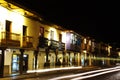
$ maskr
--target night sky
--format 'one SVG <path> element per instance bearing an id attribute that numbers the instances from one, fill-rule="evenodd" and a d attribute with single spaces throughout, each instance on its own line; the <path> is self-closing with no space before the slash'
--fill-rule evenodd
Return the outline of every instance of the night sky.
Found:
<path id="1" fill-rule="evenodd" d="M 90 1 L 80 0 L 45 0 L 13 0 L 16 2 L 25 6 L 25 7 L 30 9 L 38 13 L 42 16 L 44 20 L 51 22 L 64 27 L 64 28 L 71 29 L 78 33 L 79 33 L 84 36 L 89 36 L 99 41 L 102 41 L 106 43 L 115 44 L 120 45 L 119 30 L 120 30 L 118 26 L 118 20 L 117 22 L 118 16 L 117 17 L 118 12 L 116 4 L 114 5 L 113 6 L 114 2 L 106 2 L 108 1 L 101 2 L 97 2 L 89 0 Z"/>

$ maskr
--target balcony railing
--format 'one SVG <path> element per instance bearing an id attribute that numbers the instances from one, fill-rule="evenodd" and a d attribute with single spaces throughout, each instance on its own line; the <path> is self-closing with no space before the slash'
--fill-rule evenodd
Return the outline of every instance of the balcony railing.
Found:
<path id="1" fill-rule="evenodd" d="M 46 39 L 48 38 L 40 37 L 39 40 L 39 47 L 43 48 L 46 47 L 50 46 L 50 49 L 54 49 L 53 50 L 57 48 L 60 50 L 64 50 L 65 48 L 65 43 L 59 42 L 60 41 L 50 40 Z"/>
<path id="2" fill-rule="evenodd" d="M 23 39 L 23 47 L 30 48 L 34 47 L 33 46 L 33 37 L 29 36 L 24 36 Z"/>
<path id="3" fill-rule="evenodd" d="M 7 32 L 1 32 L 1 36 L 0 43 L 1 46 L 7 46 L 16 47 L 20 47 L 20 34 L 13 33 Z"/>
<path id="4" fill-rule="evenodd" d="M 70 47 L 70 51 L 74 51 L 79 52 L 80 50 L 80 45 L 71 44 Z"/>
<path id="5" fill-rule="evenodd" d="M 59 48 L 57 49 L 61 50 L 65 50 L 65 43 L 61 42 L 59 42 Z"/>
<path id="6" fill-rule="evenodd" d="M 65 48 L 65 43 L 59 42 L 60 41 L 50 40 L 51 48 L 51 49 L 55 49 L 58 48 L 60 50 L 64 50 Z"/>

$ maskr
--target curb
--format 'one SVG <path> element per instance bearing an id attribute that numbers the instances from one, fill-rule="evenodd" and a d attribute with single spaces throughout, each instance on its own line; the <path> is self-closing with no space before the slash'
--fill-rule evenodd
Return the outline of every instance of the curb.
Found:
<path id="1" fill-rule="evenodd" d="M 0 78 L 0 80 L 18 80 L 30 78 L 33 78 L 42 76 L 55 74 L 64 73 L 78 73 L 82 72 L 80 73 L 93 70 L 100 69 L 100 67 L 82 67 L 84 68 L 74 69 L 62 70 L 58 70 L 46 72 L 40 72 L 28 73 L 20 75 L 12 76 L 8 77 Z"/>

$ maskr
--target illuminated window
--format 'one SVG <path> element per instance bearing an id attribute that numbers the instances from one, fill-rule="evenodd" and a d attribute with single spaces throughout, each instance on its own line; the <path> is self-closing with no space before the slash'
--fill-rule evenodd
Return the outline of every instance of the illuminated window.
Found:
<path id="1" fill-rule="evenodd" d="M 0 49 L 0 54 L 2 54 L 2 51 Z"/>
<path id="2" fill-rule="evenodd" d="M 71 41 L 70 39 L 71 43 L 72 44 L 76 45 L 77 43 L 77 35 L 71 34 Z"/>
<path id="3" fill-rule="evenodd" d="M 87 42 L 85 37 L 84 42 L 85 45 Z"/>
<path id="4" fill-rule="evenodd" d="M 89 40 L 89 44 L 91 47 L 91 40 Z"/>
<path id="5" fill-rule="evenodd" d="M 54 31 L 51 30 L 50 33 L 50 39 L 53 40 L 54 40 Z"/>

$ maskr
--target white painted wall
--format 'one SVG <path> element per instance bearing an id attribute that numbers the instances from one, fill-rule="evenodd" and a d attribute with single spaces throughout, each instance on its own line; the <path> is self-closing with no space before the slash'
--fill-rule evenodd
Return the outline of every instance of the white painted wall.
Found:
<path id="1" fill-rule="evenodd" d="M 38 57 L 38 69 L 43 69 L 44 68 L 45 58 L 45 54 L 46 56 L 45 52 L 39 52 Z"/>
<path id="2" fill-rule="evenodd" d="M 34 55 L 34 51 L 30 50 L 26 51 L 23 53 L 28 55 L 28 70 L 33 70 L 33 63 Z"/>

